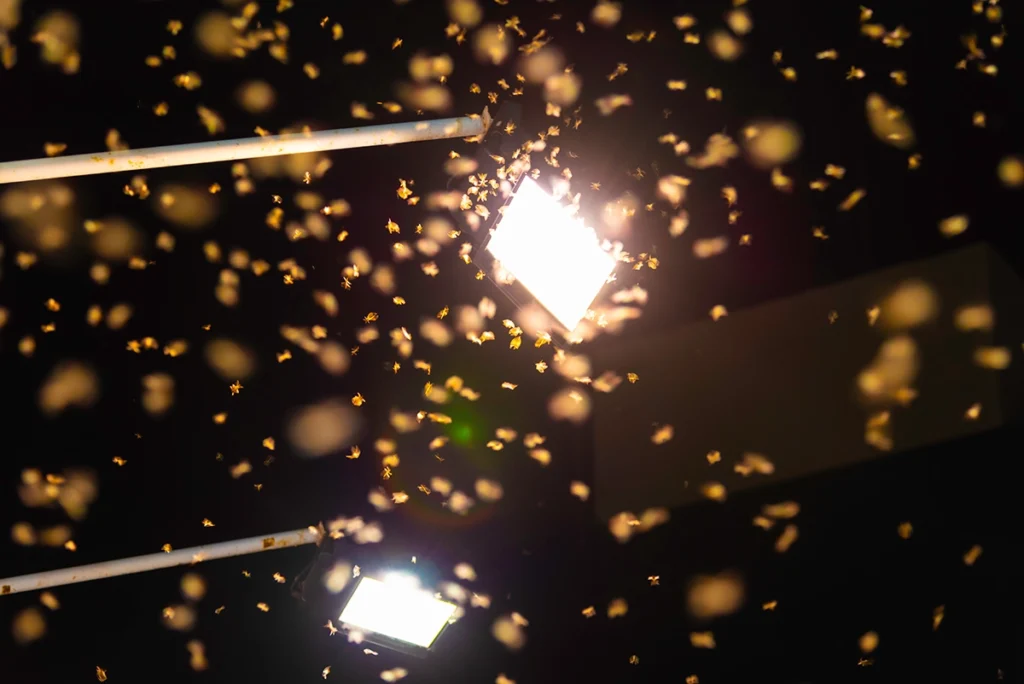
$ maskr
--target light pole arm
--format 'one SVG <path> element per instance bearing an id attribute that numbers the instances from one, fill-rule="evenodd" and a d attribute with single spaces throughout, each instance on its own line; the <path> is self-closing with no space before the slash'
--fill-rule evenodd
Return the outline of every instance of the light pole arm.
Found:
<path id="1" fill-rule="evenodd" d="M 319 532 L 307 528 L 272 535 L 255 537 L 157 553 L 69 568 L 0 579 L 0 596 L 124 575 L 230 557 L 315 543 L 319 537 Z"/>
<path id="2" fill-rule="evenodd" d="M 0 184 L 128 171 L 141 171 L 157 168 L 345 149 L 390 145 L 409 142 L 478 136 L 483 135 L 490 118 L 485 110 L 484 116 L 461 117 L 292 134 L 214 141 L 129 150 L 5 162 L 0 163 Z"/>

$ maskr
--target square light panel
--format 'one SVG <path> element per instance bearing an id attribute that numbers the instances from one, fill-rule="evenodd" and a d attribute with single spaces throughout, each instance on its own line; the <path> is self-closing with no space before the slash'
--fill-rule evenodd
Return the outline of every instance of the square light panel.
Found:
<path id="1" fill-rule="evenodd" d="M 388 577 L 383 581 L 366 576 L 362 576 L 342 611 L 339 621 L 363 631 L 380 635 L 426 649 L 430 647 L 456 611 L 455 604 L 437 599 L 429 592 L 420 588 L 415 579 L 407 576 Z"/>
<path id="2" fill-rule="evenodd" d="M 554 317 L 569 332 L 573 331 L 584 316 L 615 267 L 616 259 L 601 247 L 594 231 L 585 227 L 583 223 L 529 177 L 523 177 L 512 199 L 492 233 L 486 248 Z"/>

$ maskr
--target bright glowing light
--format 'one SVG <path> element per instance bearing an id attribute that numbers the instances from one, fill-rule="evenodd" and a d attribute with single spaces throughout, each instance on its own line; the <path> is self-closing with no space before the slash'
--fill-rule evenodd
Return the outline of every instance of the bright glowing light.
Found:
<path id="1" fill-rule="evenodd" d="M 428 649 L 457 609 L 455 605 L 435 598 L 431 593 L 420 588 L 415 578 L 407 575 L 389 575 L 383 582 L 367 576 L 361 577 L 351 597 L 340 614 L 340 621 L 365 632 L 371 632 Z"/>
<path id="2" fill-rule="evenodd" d="M 530 178 L 524 177 L 492 235 L 486 249 L 569 331 L 573 331 L 584 316 L 614 268 L 616 259 L 600 247 L 596 235 Z"/>
<path id="3" fill-rule="evenodd" d="M 396 590 L 409 591 L 420 590 L 420 584 L 418 578 L 411 574 L 394 572 L 387 574 L 383 579 L 384 584 Z"/>

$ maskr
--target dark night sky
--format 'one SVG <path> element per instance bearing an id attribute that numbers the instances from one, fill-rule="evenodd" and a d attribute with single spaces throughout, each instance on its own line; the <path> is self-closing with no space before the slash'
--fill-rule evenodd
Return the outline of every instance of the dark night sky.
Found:
<path id="1" fill-rule="evenodd" d="M 343 516 L 379 520 L 386 534 L 380 544 L 340 546 L 339 555 L 369 571 L 417 560 L 422 572 L 449 580 L 455 563 L 470 562 L 479 576 L 471 588 L 492 598 L 491 609 L 468 609 L 426 661 L 382 651 L 375 658 L 322 627 L 338 606 L 301 604 L 288 593 L 291 580 L 310 560 L 313 549 L 280 551 L 197 566 L 207 585 L 193 630 L 182 634 L 163 625 L 163 607 L 182 603 L 179 569 L 56 589 L 59 610 L 45 609 L 46 635 L 24 646 L 5 627 L 40 599 L 33 592 L 0 599 L 0 682 L 89 682 L 100 665 L 112 681 L 320 681 L 379 681 L 380 671 L 404 666 L 409 682 L 576 681 L 698 681 L 1011 680 L 1021 670 L 1020 590 L 1010 457 L 1021 449 L 1014 426 L 978 437 L 672 512 L 672 522 L 620 546 L 569 491 L 570 480 L 591 480 L 591 428 L 554 422 L 546 414 L 547 397 L 567 384 L 552 370 L 538 376 L 533 364 L 552 360 L 551 347 L 508 350 L 500 320 L 519 313 L 494 285 L 458 259 L 458 239 L 433 258 L 441 274 L 425 276 L 422 255 L 394 266 L 402 308 L 360 279 L 344 291 L 340 275 L 356 245 L 385 263 L 397 238 L 414 243 L 413 226 L 430 218 L 425 199 L 449 182 L 442 168 L 451 150 L 473 158 L 480 146 L 456 140 L 331 153 L 332 169 L 307 187 L 286 178 L 257 179 L 252 194 L 237 196 L 229 163 L 149 171 L 150 199 L 126 196 L 129 173 L 65 181 L 73 196 L 65 249 L 47 252 L 32 246 L 42 228 L 24 226 L 0 206 L 0 387 L 3 394 L 0 523 L 70 524 L 77 551 L 0 540 L 0 577 L 297 528 Z M 39 157 L 46 142 L 67 143 L 66 155 L 101 151 L 110 128 L 135 148 L 207 139 L 196 106 L 219 112 L 227 139 L 306 124 L 315 129 L 352 126 L 351 102 L 365 102 L 380 123 L 417 119 L 412 110 L 390 115 L 375 103 L 393 100 L 416 52 L 451 55 L 452 115 L 482 111 L 489 91 L 524 108 L 510 137 L 496 126 L 485 145 L 519 144 L 558 124 L 559 170 L 532 156 L 545 179 L 568 167 L 584 214 L 601 233 L 601 207 L 628 190 L 641 205 L 623 241 L 628 252 L 657 255 L 659 269 L 618 270 L 619 285 L 650 292 L 643 317 L 624 326 L 617 343 L 701 320 L 719 303 L 733 311 L 974 242 L 988 242 L 1021 274 L 1020 191 L 1000 185 L 995 169 L 1005 156 L 1022 154 L 1019 19 L 1009 5 L 1001 22 L 990 22 L 966 1 L 877 3 L 871 22 L 910 30 L 903 48 L 887 47 L 860 34 L 858 1 L 752 0 L 746 4 L 754 27 L 735 63 L 712 58 L 706 44 L 686 45 L 672 18 L 692 13 L 702 38 L 722 27 L 731 2 L 624 2 L 621 22 L 606 30 L 590 21 L 593 0 L 480 2 L 487 23 L 518 17 L 528 42 L 543 28 L 584 83 L 579 101 L 552 119 L 537 84 L 515 98 L 496 81 L 515 84 L 516 58 L 488 67 L 443 32 L 450 19 L 442 1 L 344 3 L 300 0 L 282 14 L 264 0 L 249 27 L 288 24 L 287 65 L 261 47 L 242 59 L 210 57 L 196 46 L 192 30 L 216 0 L 72 2 L 23 0 L 19 25 L 8 29 L 18 62 L 0 73 L 0 161 Z M 803 133 L 802 153 L 783 167 L 795 189 L 783 193 L 741 156 L 723 168 L 693 169 L 657 138 L 672 131 L 698 151 L 715 132 L 741 139 L 744 126 L 763 119 L 792 120 Z M 286 434 L 298 407 L 363 394 L 360 459 L 344 459 L 349 445 L 319 460 L 300 458 Z M 99 489 L 85 519 L 73 523 L 59 506 L 26 508 L 17 492 L 26 468 L 54 474 L 88 468 Z M 436 347 L 419 336 L 420 320 L 484 298 L 496 301 L 495 342 Z M 125 217 L 138 231 L 145 270 L 113 262 L 108 284 L 95 283 L 85 219 Z M 303 189 L 351 202 L 351 216 L 329 217 L 330 239 L 290 241 L 264 223 L 279 194 L 287 221 L 305 218 L 292 196 Z M 79 360 L 97 373 L 102 388 L 96 405 L 46 416 L 38 392 L 56 365 Z M 690 578 L 726 570 L 743 577 L 747 602 L 734 614 L 705 622 L 686 614 Z M 39 18 L 58 8 L 75 14 L 79 28 L 80 70 L 71 76 L 43 61 L 32 39 Z M 199 230 L 174 225 L 154 211 L 162 185 L 206 187 L 218 182 L 217 217 Z M 898 150 L 874 138 L 865 119 L 864 100 L 874 91 L 906 109 L 918 140 L 913 150 Z M 416 489 L 436 474 L 469 493 L 479 477 L 502 482 L 504 498 L 459 517 Z M 328 341 L 360 349 L 346 374 L 336 377 L 280 334 L 280 326 L 325 326 Z M 258 361 L 237 397 L 206 363 L 202 348 L 219 335 L 244 344 Z M 399 436 L 389 424 L 390 409 L 446 411 L 470 437 L 430 455 L 437 425 Z M 784 555 L 749 520 L 764 503 L 799 501 L 801 539 Z M 657 178 L 668 173 L 687 176 L 690 226 L 680 238 L 667 234 L 672 207 L 656 195 Z M 240 302 L 226 308 L 213 293 L 234 248 L 272 265 L 262 277 L 240 268 Z M 174 405 L 156 418 L 141 405 L 141 378 L 163 372 L 175 378 Z M 423 399 L 423 383 L 457 375 L 483 396 L 438 407 Z M 490 635 L 490 623 L 513 610 L 530 620 L 525 649 L 512 653 Z M 234 90 L 257 77 L 276 89 L 276 107 L 264 114 L 243 111 Z M 86 324 L 86 310 L 127 302 L 135 313 L 120 330 Z M 999 76 L 955 67 L 973 33 Z M 375 438 L 397 437 L 401 465 L 383 482 Z M 125 348 L 145 337 L 190 343 L 183 357 Z M 388 332 L 404 325 L 416 345 L 398 374 Z M 378 487 L 410 494 L 409 502 L 378 514 L 366 494 Z M 527 456 L 522 435 L 542 433 L 554 458 L 546 469 Z M 724 235 L 730 249 L 710 259 L 695 259 L 693 242 Z M 603 117 L 594 102 L 610 93 L 629 93 L 633 104 Z M 859 665 L 858 637 L 874 629 L 881 637 L 872 662 Z M 968 214 L 969 230 L 951 239 L 939 234 L 940 219 Z M 484 445 L 499 427 L 513 427 L 520 439 L 497 453 Z M 846 168 L 824 193 L 807 188 L 829 163 Z M 276 264 L 290 257 L 306 270 L 307 278 L 286 286 Z M 373 310 L 382 339 L 361 345 L 355 334 Z M 193 673 L 186 643 L 203 642 L 209 668 Z M 316 289 L 334 294 L 340 313 L 331 318 L 313 300 Z M 722 187 L 736 187 L 740 217 L 730 226 Z M 399 179 L 414 180 L 418 207 L 395 197 Z M 617 596 L 629 601 L 629 615 L 609 621 L 604 608 Z M 202 76 L 202 87 L 186 92 L 171 81 L 188 70 Z M 693 648 L 690 632 L 713 630 L 716 649 Z M 178 56 L 153 69 L 143 61 L 172 44 Z M 856 187 L 868 194 L 851 212 L 835 208 Z M 161 230 L 177 237 L 171 254 L 155 247 Z M 233 480 L 229 468 L 246 458 L 254 472 Z M 365 65 L 344 65 L 342 54 L 365 49 Z M 971 568 L 961 558 L 976 543 L 985 551 Z M 225 255 L 214 265 L 203 254 L 211 240 Z M 39 254 L 31 269 L 17 266 L 18 252 Z M 1008 37 L 999 51 L 988 43 L 1002 24 Z M 626 33 L 657 31 L 653 41 L 629 42 Z M 37 345 L 31 357 L 18 352 L 27 334 Z M 414 358 L 432 363 L 431 378 L 413 367 Z M 910 540 L 895 533 L 902 521 L 914 523 Z M 708 86 L 723 89 L 721 103 L 704 98 Z M 942 604 L 946 619 L 933 631 L 933 610 Z M 667 90 L 669 79 L 686 79 L 686 91 Z M 906 169 L 911 152 L 922 154 L 920 169 Z M 332 41 L 329 26 L 343 23 L 344 38 Z M 1017 368 L 1021 340 L 1007 340 Z M 176 37 L 165 28 L 173 18 L 185 26 Z M 318 65 L 317 80 L 302 72 L 305 62 Z M 272 463 L 261 441 L 275 436 Z M 785 65 L 797 70 L 796 82 L 779 75 Z M 671 447 L 693 452 L 678 433 Z M 906 88 L 888 76 L 906 70 Z M 608 82 L 620 62 L 629 71 Z M 833 48 L 838 60 L 814 59 Z"/>

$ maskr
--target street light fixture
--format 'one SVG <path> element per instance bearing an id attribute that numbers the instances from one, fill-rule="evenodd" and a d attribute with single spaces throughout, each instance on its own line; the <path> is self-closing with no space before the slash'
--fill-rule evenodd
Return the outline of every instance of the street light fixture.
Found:
<path id="1" fill-rule="evenodd" d="M 581 219 L 570 214 L 568 210 L 531 178 L 524 174 L 485 245 L 485 249 L 534 296 L 569 333 L 573 332 L 614 270 L 616 258 L 601 247 L 593 230 L 586 227 Z"/>
<path id="2" fill-rule="evenodd" d="M 391 573 L 379 580 L 365 575 L 359 578 L 343 607 L 339 619 L 342 624 L 359 631 L 367 642 L 416 655 L 426 655 L 458 610 L 456 605 L 440 599 L 421 587 L 415 576 L 403 573 Z"/>
<path id="3" fill-rule="evenodd" d="M 364 641 L 415 656 L 424 656 L 432 649 L 440 635 L 456 615 L 457 606 L 423 589 L 415 576 L 407 573 L 389 573 L 378 579 L 363 575 L 348 589 L 338 621 L 361 633 Z M 322 533 L 315 528 L 306 528 L 267 536 L 261 536 L 157 553 L 69 568 L 0 579 L 0 596 L 10 595 L 183 565 L 193 565 L 207 561 L 317 543 Z"/>

